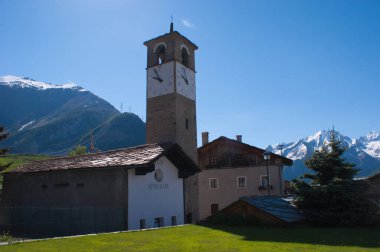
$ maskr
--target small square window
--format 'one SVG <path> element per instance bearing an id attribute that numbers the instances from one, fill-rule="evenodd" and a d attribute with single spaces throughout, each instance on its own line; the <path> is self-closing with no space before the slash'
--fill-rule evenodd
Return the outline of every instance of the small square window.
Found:
<path id="1" fill-rule="evenodd" d="M 216 214 L 219 210 L 219 205 L 217 204 L 211 204 L 211 215 L 212 215 Z"/>
<path id="2" fill-rule="evenodd" d="M 186 222 L 187 224 L 191 224 L 193 222 L 193 218 L 192 213 L 188 213 L 187 215 L 186 213 Z"/>
<path id="3" fill-rule="evenodd" d="M 210 178 L 209 181 L 209 185 L 210 189 L 218 189 L 218 179 L 216 178 Z"/>
<path id="4" fill-rule="evenodd" d="M 237 184 L 238 188 L 246 188 L 247 186 L 246 176 L 240 176 L 238 177 L 237 178 Z"/>
<path id="5" fill-rule="evenodd" d="M 171 219 L 171 225 L 173 226 L 177 225 L 177 223 L 176 216 L 172 216 Z"/>
<path id="6" fill-rule="evenodd" d="M 263 188 L 267 188 L 267 187 L 269 184 L 269 180 L 267 175 L 261 175 L 263 176 L 259 176 L 261 177 L 261 181 L 260 183 Z"/>
<path id="7" fill-rule="evenodd" d="M 163 227 L 164 225 L 164 218 L 162 217 L 157 217 L 159 218 L 154 218 L 154 227 Z"/>
<path id="8" fill-rule="evenodd" d="M 217 166 L 217 160 L 216 156 L 209 156 L 209 163 L 211 167 L 213 167 Z"/>
<path id="9" fill-rule="evenodd" d="M 55 188 L 67 188 L 69 185 L 69 183 L 57 183 L 56 185 L 55 183 Z"/>

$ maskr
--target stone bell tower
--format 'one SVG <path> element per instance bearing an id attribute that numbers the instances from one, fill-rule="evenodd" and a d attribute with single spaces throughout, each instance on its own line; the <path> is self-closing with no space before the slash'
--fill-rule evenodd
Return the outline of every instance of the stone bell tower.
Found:
<path id="1" fill-rule="evenodd" d="M 146 138 L 147 143 L 178 143 L 186 153 L 197 165 L 197 136 L 196 113 L 195 59 L 194 51 L 199 48 L 188 39 L 178 32 L 173 30 L 173 23 L 170 24 L 170 32 L 147 41 L 143 44 L 147 47 L 147 97 L 146 130 Z M 197 183 L 197 175 L 184 179 L 184 206 L 185 222 L 188 223 L 196 222 L 199 218 L 199 195 Z"/>
<path id="2" fill-rule="evenodd" d="M 171 23 L 170 32 L 147 41 L 143 44 L 147 47 L 147 90 L 146 139 L 147 143 L 178 143 L 191 158 L 197 163 L 197 139 L 196 116 L 196 97 L 195 74 L 195 59 L 194 54 L 198 47 L 188 39 L 178 32 L 173 30 L 173 23 Z"/>

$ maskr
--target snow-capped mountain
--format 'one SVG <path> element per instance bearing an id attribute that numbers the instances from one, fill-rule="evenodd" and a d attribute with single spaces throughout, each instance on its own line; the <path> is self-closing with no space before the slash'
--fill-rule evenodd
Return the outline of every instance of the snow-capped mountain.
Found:
<path id="1" fill-rule="evenodd" d="M 8 75 L 9 76 L 6 76 L 0 77 L 0 85 L 7 85 L 12 87 L 29 88 L 33 88 L 41 90 L 52 89 L 70 89 L 79 91 L 83 92 L 87 90 L 73 83 L 67 83 L 59 85 L 55 85 L 50 83 L 43 82 L 34 80 L 28 77 L 20 77 Z"/>
<path id="2" fill-rule="evenodd" d="M 4 76 L 0 78 L 0 124 L 10 133 L 8 138 L 0 143 L 1 147 L 8 148 L 10 153 L 26 153 L 65 154 L 76 144 L 88 145 L 88 136 L 92 130 L 98 148 L 102 150 L 125 147 L 145 143 L 145 125 L 138 116 L 131 114 L 120 114 L 111 104 L 92 93 L 72 83 L 58 85 L 34 80 L 26 77 Z"/>
<path id="3" fill-rule="evenodd" d="M 368 154 L 376 158 L 380 159 L 380 133 L 373 131 L 369 133 L 364 137 L 359 138 L 359 141 L 362 145 L 363 143 L 363 151 L 364 151 Z"/>
<path id="4" fill-rule="evenodd" d="M 342 145 L 347 149 L 344 155 L 347 161 L 355 164 L 360 170 L 358 176 L 367 176 L 376 170 L 380 168 L 380 133 L 373 131 L 369 133 L 365 136 L 358 139 L 354 139 L 343 135 L 336 131 L 335 130 L 336 137 L 340 140 Z M 285 169 L 284 176 L 288 179 L 292 179 L 310 171 L 305 167 L 304 162 L 307 158 L 311 156 L 314 151 L 329 143 L 331 134 L 331 131 L 327 130 L 321 130 L 312 135 L 291 143 L 281 145 L 277 144 L 272 146 L 268 146 L 267 150 L 277 154 L 281 154 L 295 161 L 292 167 Z"/>

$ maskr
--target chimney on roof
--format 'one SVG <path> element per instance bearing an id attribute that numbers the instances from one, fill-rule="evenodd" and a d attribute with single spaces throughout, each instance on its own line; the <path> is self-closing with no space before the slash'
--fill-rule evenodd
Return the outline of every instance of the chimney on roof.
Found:
<path id="1" fill-rule="evenodd" d="M 203 146 L 209 143 L 209 132 L 202 132 L 202 146 Z"/>
<path id="2" fill-rule="evenodd" d="M 242 142 L 242 135 L 236 135 L 236 139 L 238 142 Z"/>

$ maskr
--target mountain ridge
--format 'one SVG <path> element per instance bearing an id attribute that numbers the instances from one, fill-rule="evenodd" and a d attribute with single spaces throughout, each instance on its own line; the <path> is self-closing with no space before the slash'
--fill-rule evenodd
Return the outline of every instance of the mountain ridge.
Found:
<path id="1" fill-rule="evenodd" d="M 0 78 L 0 125 L 4 126 L 10 134 L 8 138 L 1 142 L 1 146 L 9 148 L 10 153 L 20 153 L 64 155 L 78 144 L 90 146 L 90 141 L 99 142 L 97 149 L 102 150 L 127 147 L 139 144 L 145 143 L 145 123 L 136 115 L 129 113 L 121 113 L 106 101 L 87 90 L 73 83 L 58 85 L 34 80 L 26 77 L 6 76 Z M 102 131 L 101 137 L 90 139 L 90 132 L 95 132 Z M 118 140 L 113 143 L 105 140 L 111 136 Z M 102 127 L 112 128 L 112 132 L 102 129 Z M 121 136 L 115 138 L 116 134 Z"/>
<path id="2" fill-rule="evenodd" d="M 340 140 L 342 145 L 346 150 L 343 156 L 347 161 L 355 164 L 360 170 L 357 176 L 367 176 L 380 168 L 380 133 L 375 131 L 368 132 L 368 134 L 357 139 L 343 135 L 337 131 L 335 131 L 336 137 Z M 321 130 L 310 136 L 305 137 L 294 142 L 283 144 L 282 149 L 279 144 L 271 145 L 267 146 L 266 149 L 276 154 L 282 154 L 288 158 L 292 159 L 294 162 L 293 166 L 286 169 L 285 168 L 284 175 L 286 179 L 292 179 L 304 174 L 311 171 L 304 165 L 304 161 L 311 156 L 314 151 L 329 143 L 331 132 L 331 130 Z"/>
<path id="3" fill-rule="evenodd" d="M 8 76 L 4 76 L 0 77 L 0 85 L 5 85 L 18 87 L 23 88 L 33 88 L 42 90 L 51 89 L 70 89 L 79 91 L 83 92 L 88 91 L 83 88 L 71 82 L 63 84 L 53 84 L 34 80 L 34 79 L 27 77 L 21 77 L 10 75 L 6 75 Z"/>

